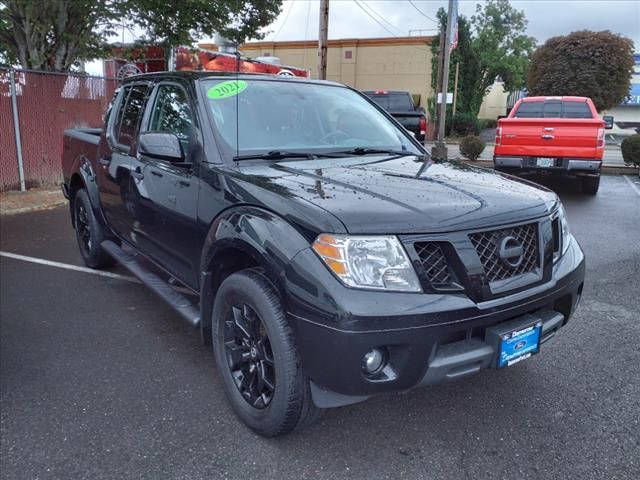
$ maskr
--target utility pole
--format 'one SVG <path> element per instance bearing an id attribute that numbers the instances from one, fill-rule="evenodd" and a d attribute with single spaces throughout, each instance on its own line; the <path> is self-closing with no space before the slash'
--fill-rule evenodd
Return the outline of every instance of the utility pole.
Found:
<path id="1" fill-rule="evenodd" d="M 440 33 L 438 55 L 437 73 L 436 90 L 436 100 L 439 91 L 441 91 L 442 80 L 443 54 L 445 46 L 445 30 L 444 25 L 441 24 Z M 436 140 L 439 140 L 438 136 L 439 128 L 440 117 L 439 112 L 439 105 L 436 101 L 435 109 L 435 130 Z"/>
<path id="2" fill-rule="evenodd" d="M 451 47 L 448 41 L 451 37 L 452 19 L 452 15 L 454 11 L 454 0 L 449 0 L 448 5 L 447 23 L 443 53 L 444 57 L 443 61 L 442 76 L 442 82 L 439 90 L 441 93 L 441 102 L 438 106 L 439 110 L 439 120 L 437 142 L 435 146 L 432 150 L 432 158 L 435 160 L 447 160 L 447 148 L 444 142 L 445 131 L 447 98 L 450 60 Z"/>
<path id="3" fill-rule="evenodd" d="M 318 78 L 322 80 L 326 80 L 327 57 L 328 39 L 328 30 L 329 8 L 329 0 L 321 0 L 320 3 L 319 28 L 318 60 Z"/>
<path id="4" fill-rule="evenodd" d="M 454 116 L 456 112 L 457 102 L 458 83 L 459 77 L 459 62 L 460 61 L 456 62 L 455 78 L 454 82 L 453 103 L 452 113 Z"/>

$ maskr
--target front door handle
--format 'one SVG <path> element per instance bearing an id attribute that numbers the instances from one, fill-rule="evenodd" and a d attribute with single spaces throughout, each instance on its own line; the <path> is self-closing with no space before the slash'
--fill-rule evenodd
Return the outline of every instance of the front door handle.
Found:
<path id="1" fill-rule="evenodd" d="M 190 182 L 183 180 L 179 180 L 178 183 L 181 186 L 185 187 L 189 187 L 191 185 Z"/>
<path id="2" fill-rule="evenodd" d="M 104 166 L 109 166 L 111 162 L 111 158 L 103 157 L 102 156 L 99 160 L 99 163 Z"/>
<path id="3" fill-rule="evenodd" d="M 163 177 L 163 174 L 155 170 L 151 170 L 151 174 L 158 177 Z"/>
<path id="4" fill-rule="evenodd" d="M 131 171 L 130 173 L 132 177 L 138 180 L 141 180 L 145 177 L 140 169 L 141 168 L 136 168 L 136 170 L 135 171 Z"/>

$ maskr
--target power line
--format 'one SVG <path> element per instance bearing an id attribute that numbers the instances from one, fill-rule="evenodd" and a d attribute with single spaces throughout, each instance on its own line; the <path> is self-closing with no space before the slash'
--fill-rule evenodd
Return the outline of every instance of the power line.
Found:
<path id="1" fill-rule="evenodd" d="M 294 0 L 291 0 L 290 5 L 289 3 L 289 8 L 287 11 L 283 20 L 283 22 L 278 30 L 274 35 L 272 39 L 274 42 L 282 30 L 287 21 L 288 18 L 293 8 L 294 2 Z"/>
<path id="2" fill-rule="evenodd" d="M 383 24 L 377 19 L 373 16 L 360 4 L 359 0 L 354 0 L 354 3 L 365 13 L 381 27 L 395 38 L 399 38 L 395 33 L 390 30 Z M 413 45 L 409 45 L 415 48 L 424 51 L 425 51 L 429 50 L 426 48 L 418 47 Z"/>
<path id="3" fill-rule="evenodd" d="M 424 13 L 419 9 L 417 7 L 413 2 L 412 0 L 408 0 L 408 2 L 412 5 L 415 10 L 419 12 L 422 16 L 435 23 L 441 23 L 439 22 L 431 17 L 430 17 Z"/>
<path id="4" fill-rule="evenodd" d="M 362 4 L 368 8 L 366 9 L 368 9 L 381 20 L 391 27 L 395 29 L 400 32 L 404 32 L 397 27 L 396 27 L 388 21 L 381 15 L 377 12 L 375 10 L 372 6 L 368 4 L 363 0 L 361 0 Z"/>

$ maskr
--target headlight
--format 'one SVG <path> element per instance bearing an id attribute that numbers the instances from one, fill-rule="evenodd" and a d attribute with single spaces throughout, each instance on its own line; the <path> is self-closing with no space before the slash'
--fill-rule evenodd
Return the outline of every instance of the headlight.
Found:
<path id="1" fill-rule="evenodd" d="M 414 270 L 404 249 L 396 236 L 355 236 L 320 234 L 313 244 L 313 248 L 329 269 L 346 285 L 354 288 L 377 289 L 410 292 L 420 292 L 421 288 Z"/>
<path id="2" fill-rule="evenodd" d="M 558 216 L 560 224 L 561 236 L 561 255 L 564 255 L 568 249 L 571 237 L 569 226 L 566 214 L 564 208 L 561 203 L 560 206 Z"/>

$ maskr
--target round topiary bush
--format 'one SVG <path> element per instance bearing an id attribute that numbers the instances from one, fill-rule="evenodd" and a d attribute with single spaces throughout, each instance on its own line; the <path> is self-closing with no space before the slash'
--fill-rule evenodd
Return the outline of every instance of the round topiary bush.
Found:
<path id="1" fill-rule="evenodd" d="M 484 150 L 485 146 L 485 142 L 480 137 L 476 136 L 468 136 L 463 138 L 460 144 L 460 151 L 463 156 L 473 161 L 477 159 Z"/>
<path id="2" fill-rule="evenodd" d="M 627 164 L 632 164 L 636 166 L 640 166 L 640 134 L 636 134 L 628 137 L 624 139 L 621 145 L 621 149 L 624 162 Z"/>

